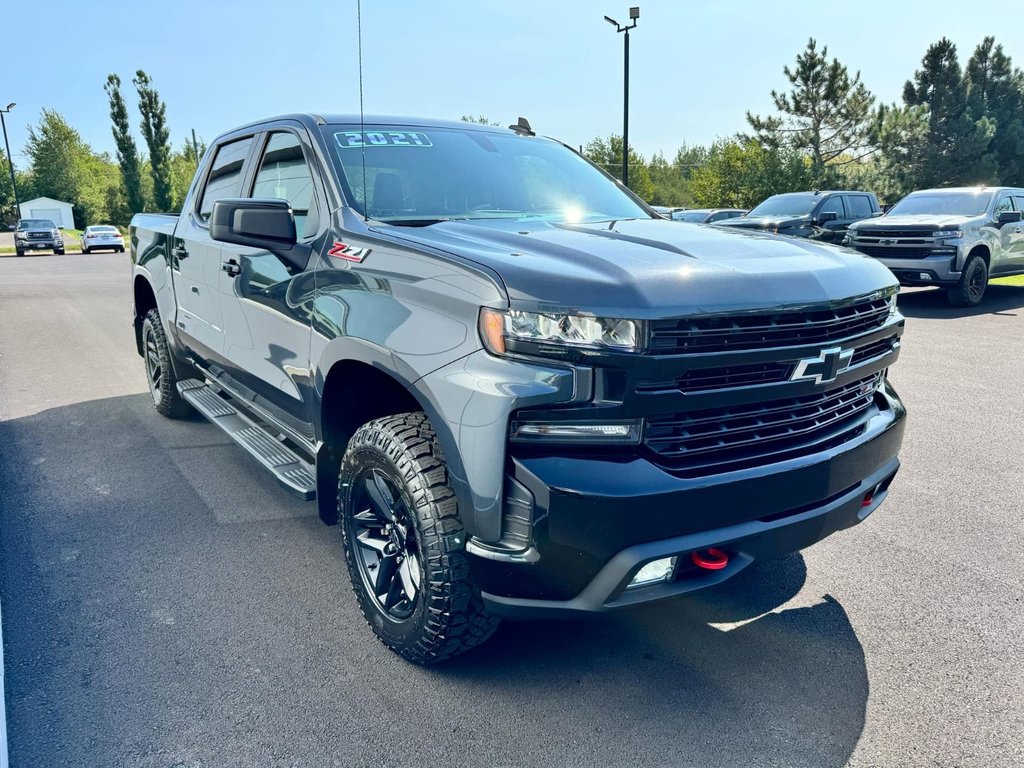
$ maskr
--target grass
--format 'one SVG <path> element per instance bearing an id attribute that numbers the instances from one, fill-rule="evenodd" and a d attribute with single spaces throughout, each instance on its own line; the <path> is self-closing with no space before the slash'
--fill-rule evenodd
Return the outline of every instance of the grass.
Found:
<path id="1" fill-rule="evenodd" d="M 1011 276 L 1013 277 L 997 278 L 992 280 L 992 284 L 1002 285 L 1017 286 L 1024 287 L 1024 275 Z"/>

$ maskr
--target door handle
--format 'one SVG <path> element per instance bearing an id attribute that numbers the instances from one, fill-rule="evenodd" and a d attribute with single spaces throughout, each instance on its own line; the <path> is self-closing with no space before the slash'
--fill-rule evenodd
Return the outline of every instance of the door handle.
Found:
<path id="1" fill-rule="evenodd" d="M 187 258 L 189 255 L 188 251 L 182 246 L 180 245 L 172 248 L 172 256 L 179 260 Z"/>
<path id="2" fill-rule="evenodd" d="M 241 268 L 238 262 L 232 258 L 222 264 L 221 269 L 231 277 L 235 277 L 241 273 Z"/>
<path id="3" fill-rule="evenodd" d="M 1014 229 L 1014 232 L 1018 234 L 1022 233 L 1022 227 L 1019 226 Z"/>

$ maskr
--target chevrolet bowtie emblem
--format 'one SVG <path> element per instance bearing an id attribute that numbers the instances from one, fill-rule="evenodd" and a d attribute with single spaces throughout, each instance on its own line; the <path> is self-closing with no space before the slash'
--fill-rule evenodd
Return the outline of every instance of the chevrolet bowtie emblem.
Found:
<path id="1" fill-rule="evenodd" d="M 789 380 L 793 381 L 812 380 L 817 384 L 827 383 L 835 380 L 839 375 L 848 369 L 854 350 L 849 348 L 845 350 L 840 347 L 835 347 L 822 350 L 817 357 L 800 360 Z"/>

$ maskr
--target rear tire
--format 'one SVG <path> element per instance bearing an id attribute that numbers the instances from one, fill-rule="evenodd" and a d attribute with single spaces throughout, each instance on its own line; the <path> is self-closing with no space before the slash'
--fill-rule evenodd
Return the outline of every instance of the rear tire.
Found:
<path id="1" fill-rule="evenodd" d="M 360 427 L 350 441 L 339 472 L 338 504 L 346 563 L 358 604 L 370 628 L 387 647 L 409 661 L 421 665 L 435 664 L 480 645 L 492 635 L 500 621 L 487 613 L 478 590 L 469 582 L 468 563 L 464 552 L 465 532 L 459 519 L 456 498 L 449 484 L 443 455 L 425 413 L 414 412 L 377 419 Z"/>
<path id="2" fill-rule="evenodd" d="M 90 251 L 88 247 L 83 246 L 81 249 L 82 254 L 87 256 L 90 252 Z"/>
<path id="3" fill-rule="evenodd" d="M 192 407 L 180 396 L 176 385 L 178 380 L 174 372 L 169 346 L 158 310 L 153 308 L 145 316 L 142 327 L 143 353 L 150 390 L 156 411 L 169 418 L 182 418 L 190 413 Z"/>
<path id="4" fill-rule="evenodd" d="M 969 257 L 963 269 L 960 280 L 956 287 L 947 290 L 947 299 L 952 306 L 959 307 L 970 307 L 977 306 L 981 301 L 987 288 L 988 280 L 988 268 L 983 258 L 977 254 Z"/>

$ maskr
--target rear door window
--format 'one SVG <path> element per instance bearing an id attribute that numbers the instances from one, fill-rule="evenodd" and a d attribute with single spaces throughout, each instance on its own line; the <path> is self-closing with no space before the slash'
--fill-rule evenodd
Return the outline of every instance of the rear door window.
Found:
<path id="1" fill-rule="evenodd" d="M 864 195 L 849 195 L 845 197 L 850 219 L 855 220 L 871 217 L 873 209 L 869 198 Z"/>
<path id="2" fill-rule="evenodd" d="M 219 146 L 216 152 L 197 211 L 202 221 L 208 221 L 214 204 L 217 200 L 237 197 L 241 195 L 244 162 L 252 145 L 253 137 L 248 137 Z"/>

